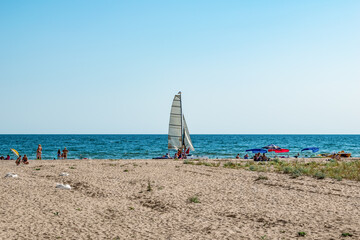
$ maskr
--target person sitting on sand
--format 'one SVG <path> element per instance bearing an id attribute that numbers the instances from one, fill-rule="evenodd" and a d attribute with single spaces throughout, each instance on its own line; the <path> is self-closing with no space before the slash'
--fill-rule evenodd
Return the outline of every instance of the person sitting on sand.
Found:
<path id="1" fill-rule="evenodd" d="M 21 155 L 19 155 L 15 162 L 17 166 L 18 165 L 21 163 Z"/>
<path id="2" fill-rule="evenodd" d="M 1 155 L 0 160 L 4 160 L 4 157 L 2 156 Z"/>
<path id="3" fill-rule="evenodd" d="M 262 161 L 267 161 L 268 159 L 265 153 L 263 153 L 262 157 Z"/>
<path id="4" fill-rule="evenodd" d="M 240 158 L 239 154 L 237 154 L 236 159 L 239 159 Z"/>
<path id="5" fill-rule="evenodd" d="M 63 158 L 66 159 L 67 159 L 67 155 L 69 151 L 68 151 L 66 147 L 63 149 Z"/>
<path id="6" fill-rule="evenodd" d="M 249 159 L 249 155 L 247 153 L 244 157 L 244 159 Z"/>
<path id="7" fill-rule="evenodd" d="M 7 154 L 6 160 L 10 160 L 10 156 L 8 155 Z"/>
<path id="8" fill-rule="evenodd" d="M 260 153 L 256 153 L 254 156 L 254 161 L 261 161 L 261 158 Z"/>
<path id="9" fill-rule="evenodd" d="M 23 163 L 25 164 L 29 164 L 27 155 L 25 153 L 24 156 L 22 159 Z"/>

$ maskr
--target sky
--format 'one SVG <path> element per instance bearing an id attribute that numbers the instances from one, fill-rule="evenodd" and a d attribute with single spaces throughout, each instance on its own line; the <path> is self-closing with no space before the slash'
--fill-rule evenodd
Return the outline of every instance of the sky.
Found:
<path id="1" fill-rule="evenodd" d="M 94 1 L 90 0 L 38 1 L 0 1 L 0 134 L 167 134 L 171 102 L 177 92 L 182 91 L 183 107 L 190 133 L 195 134 L 360 134 L 360 1 L 350 0 L 258 1 L 254 0 L 242 1 Z"/>

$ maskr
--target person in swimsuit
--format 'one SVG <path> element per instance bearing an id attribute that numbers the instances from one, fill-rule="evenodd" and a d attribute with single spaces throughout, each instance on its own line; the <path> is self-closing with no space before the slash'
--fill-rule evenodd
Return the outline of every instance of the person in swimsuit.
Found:
<path id="1" fill-rule="evenodd" d="M 69 151 L 68 151 L 66 147 L 63 149 L 63 155 L 64 159 L 67 159 L 67 155 Z"/>
<path id="2" fill-rule="evenodd" d="M 10 160 L 10 155 L 7 155 L 6 160 Z"/>
<path id="3" fill-rule="evenodd" d="M 239 159 L 240 158 L 240 154 L 237 154 L 236 159 Z"/>
<path id="4" fill-rule="evenodd" d="M 61 150 L 59 148 L 57 154 L 57 159 L 61 159 Z"/>
<path id="5" fill-rule="evenodd" d="M 23 163 L 25 164 L 29 164 L 27 154 L 26 156 L 26 153 L 22 159 Z"/>
<path id="6" fill-rule="evenodd" d="M 19 156 L 15 162 L 17 166 L 18 165 L 21 163 L 21 155 L 19 155 Z"/>
<path id="7" fill-rule="evenodd" d="M 37 159 L 41 160 L 42 150 L 41 144 L 38 145 L 37 154 Z"/>

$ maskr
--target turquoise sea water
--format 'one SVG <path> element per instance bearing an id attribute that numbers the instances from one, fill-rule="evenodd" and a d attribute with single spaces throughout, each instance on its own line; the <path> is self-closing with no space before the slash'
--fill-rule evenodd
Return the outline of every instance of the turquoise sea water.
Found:
<path id="1" fill-rule="evenodd" d="M 36 151 L 38 144 L 42 144 L 43 150 L 43 159 L 51 159 L 56 158 L 57 150 L 66 147 L 69 151 L 68 158 L 73 159 L 83 157 L 94 159 L 121 158 L 125 159 L 148 158 L 156 157 L 167 153 L 167 135 L 0 135 L 0 155 L 6 156 L 8 154 L 14 159 L 14 155 L 10 152 L 10 148 L 15 148 L 21 155 L 26 154 L 32 159 L 36 158 Z M 289 156 L 294 155 L 303 148 L 310 147 L 320 147 L 320 153 L 342 151 L 351 152 L 353 157 L 360 157 L 360 135 L 191 135 L 192 140 L 196 151 L 192 154 L 207 156 L 211 158 L 234 158 L 237 153 L 244 155 L 246 149 L 259 148 L 270 144 L 274 144 L 284 148 L 290 149 Z"/>

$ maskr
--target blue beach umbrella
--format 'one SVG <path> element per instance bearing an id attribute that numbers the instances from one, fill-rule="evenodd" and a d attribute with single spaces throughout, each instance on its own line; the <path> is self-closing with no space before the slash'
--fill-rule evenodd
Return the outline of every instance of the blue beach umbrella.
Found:
<path id="1" fill-rule="evenodd" d="M 259 153 L 267 153 L 267 150 L 263 149 L 248 149 L 250 150 L 246 150 L 246 152 Z"/>
<path id="2" fill-rule="evenodd" d="M 306 151 L 312 151 L 314 153 L 319 151 L 319 148 L 315 147 L 308 147 L 310 148 L 305 148 L 301 150 L 301 152 Z"/>

